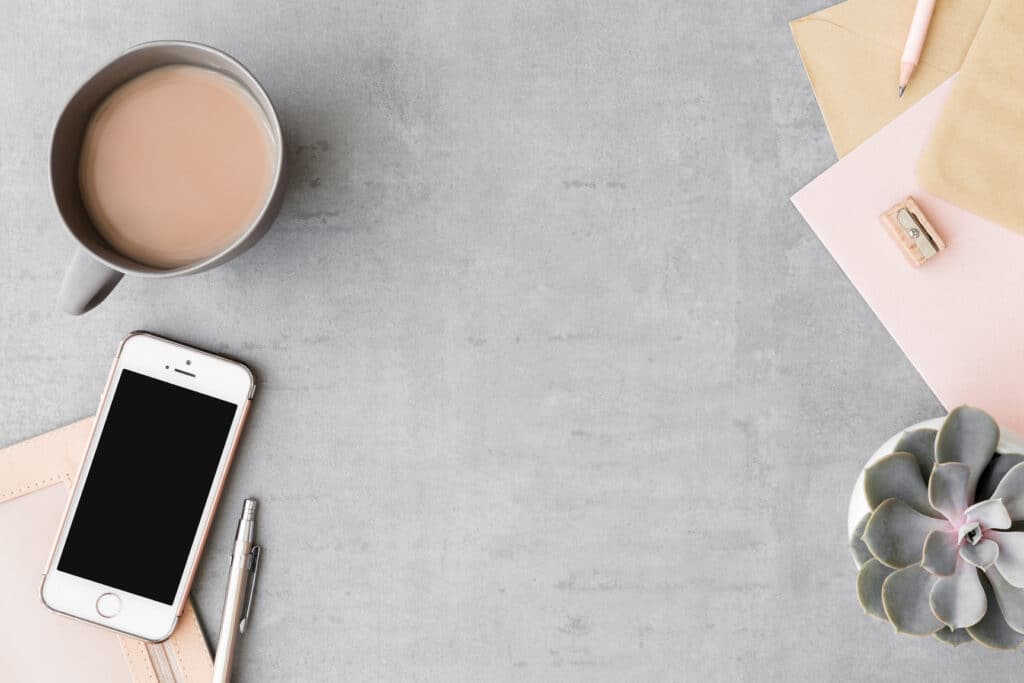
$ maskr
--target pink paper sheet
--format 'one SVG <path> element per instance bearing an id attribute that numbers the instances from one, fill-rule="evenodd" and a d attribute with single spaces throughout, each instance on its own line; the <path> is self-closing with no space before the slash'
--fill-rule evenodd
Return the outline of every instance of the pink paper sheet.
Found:
<path id="1" fill-rule="evenodd" d="M 792 201 L 944 406 L 968 404 L 988 410 L 1002 425 L 1024 435 L 1024 315 L 1024 237 L 925 193 L 918 183 L 915 167 L 952 87 L 953 77 L 793 196 Z M 878 221 L 878 216 L 908 195 L 913 196 L 949 246 L 921 268 L 912 268 Z"/>

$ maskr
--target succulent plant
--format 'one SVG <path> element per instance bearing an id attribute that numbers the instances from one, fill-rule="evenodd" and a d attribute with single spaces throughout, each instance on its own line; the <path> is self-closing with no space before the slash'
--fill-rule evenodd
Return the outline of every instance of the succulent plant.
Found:
<path id="1" fill-rule="evenodd" d="M 965 405 L 950 412 L 939 430 L 923 429 L 904 432 L 893 451 L 864 470 L 864 492 L 871 510 L 858 524 L 851 539 L 851 549 L 858 564 L 857 595 L 866 613 L 891 623 L 897 632 L 933 636 L 954 646 L 974 640 L 996 649 L 1014 649 L 1024 643 L 1024 455 L 996 452 L 1000 437 L 999 427 L 987 413 Z"/>

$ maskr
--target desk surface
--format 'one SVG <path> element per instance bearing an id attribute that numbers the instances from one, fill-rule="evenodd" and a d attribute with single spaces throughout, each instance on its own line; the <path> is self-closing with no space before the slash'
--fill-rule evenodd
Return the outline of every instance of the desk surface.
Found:
<path id="1" fill-rule="evenodd" d="M 861 614 L 844 540 L 848 492 L 864 457 L 899 427 L 940 413 L 940 406 L 789 203 L 789 195 L 834 161 L 833 153 L 786 25 L 824 0 L 610 3 L 235 2 L 69 4 L 45 0 L 4 8 L 0 154 L 0 364 L 0 442 L 13 442 L 91 413 L 119 338 L 140 327 L 237 356 L 256 367 L 260 384 L 249 428 L 194 592 L 205 628 L 215 638 L 236 511 L 247 494 L 262 499 L 260 535 L 266 550 L 252 626 L 240 653 L 241 681 L 751 680 L 958 679 L 1006 676 L 1015 659 L 973 647 L 957 650 L 902 636 Z M 62 103 L 90 72 L 131 44 L 157 38 L 188 38 L 220 46 L 251 66 L 278 104 L 290 146 L 291 181 L 283 215 L 264 241 L 243 257 L 209 274 L 163 282 L 126 280 L 103 306 L 80 319 L 58 313 L 54 296 L 72 249 L 52 206 L 47 182 L 48 135 Z"/>

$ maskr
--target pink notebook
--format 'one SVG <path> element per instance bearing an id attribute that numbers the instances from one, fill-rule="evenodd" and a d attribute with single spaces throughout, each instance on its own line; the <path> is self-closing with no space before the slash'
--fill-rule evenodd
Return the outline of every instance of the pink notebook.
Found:
<path id="1" fill-rule="evenodd" d="M 987 410 L 1008 428 L 1024 435 L 1024 281 L 1024 237 L 925 193 L 918 183 L 916 171 L 919 157 L 950 93 L 953 77 L 793 196 L 792 201 L 944 406 L 970 404 Z M 912 268 L 878 220 L 878 216 L 908 195 L 913 196 L 949 246 L 920 268 Z"/>
<path id="2" fill-rule="evenodd" d="M 194 610 L 189 600 L 172 636 L 162 643 L 148 643 L 51 612 L 41 602 L 39 590 L 46 564 L 92 429 L 92 419 L 86 419 L 0 450 L 0 633 L 0 682 L 64 683 L 175 683 L 211 680 L 213 663 Z"/>

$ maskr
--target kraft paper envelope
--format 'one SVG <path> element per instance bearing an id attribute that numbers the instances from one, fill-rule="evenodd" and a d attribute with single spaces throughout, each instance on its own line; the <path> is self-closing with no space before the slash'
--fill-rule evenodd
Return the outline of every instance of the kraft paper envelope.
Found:
<path id="1" fill-rule="evenodd" d="M 917 0 L 848 0 L 792 22 L 790 27 L 837 153 L 841 158 L 956 72 L 962 64 L 989 4 L 989 0 L 938 0 L 921 61 L 903 98 L 898 98 L 896 90 L 900 60 Z"/>
<path id="2" fill-rule="evenodd" d="M 212 661 L 191 602 L 187 603 L 174 634 L 164 643 L 150 644 L 53 613 L 43 606 L 39 593 L 43 573 L 66 506 L 70 488 L 78 470 L 90 436 L 92 419 L 86 419 L 0 451 L 0 609 L 0 681 L 119 683 L 209 681 L 212 676 Z"/>
<path id="3" fill-rule="evenodd" d="M 919 170 L 923 187 L 948 201 L 1019 232 L 1024 232 L 1024 88 L 1024 0 L 993 0 L 957 80 L 956 84 L 922 157 Z"/>
<path id="4" fill-rule="evenodd" d="M 1013 232 L 924 192 L 916 177 L 917 161 L 950 93 L 955 78 L 940 87 L 793 196 L 793 202 L 945 407 L 970 404 L 991 412 L 1005 427 L 1024 435 L 1024 410 L 1020 409 L 1024 379 L 1024 317 L 1017 314 L 1024 285 L 1024 241 Z M 878 216 L 911 194 L 949 247 L 918 268 L 911 267 L 886 230 L 878 223 Z"/>

